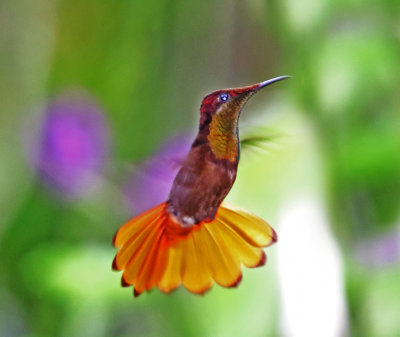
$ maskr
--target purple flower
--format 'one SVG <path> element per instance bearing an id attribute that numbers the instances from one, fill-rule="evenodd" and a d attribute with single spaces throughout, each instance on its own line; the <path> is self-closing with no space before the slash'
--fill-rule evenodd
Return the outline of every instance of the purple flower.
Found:
<path id="1" fill-rule="evenodd" d="M 367 266 L 372 267 L 384 267 L 398 264 L 400 261 L 400 226 L 390 232 L 382 236 L 372 239 L 359 242 L 356 246 L 356 256 L 360 262 Z"/>
<path id="2" fill-rule="evenodd" d="M 72 93 L 67 95 L 63 95 L 50 102 L 45 111 L 37 143 L 37 148 L 34 155 L 34 165 L 45 182 L 69 197 L 74 197 L 86 195 L 95 188 L 99 181 L 98 177 L 103 167 L 109 151 L 109 142 L 108 131 L 104 117 L 100 108 L 93 100 L 86 95 Z"/>
<path id="3" fill-rule="evenodd" d="M 190 148 L 193 139 L 187 135 L 183 134 L 165 142 L 163 146 L 151 157 L 139 167 L 129 180 L 124 189 L 126 195 L 129 203 L 136 214 L 142 212 L 167 200 L 168 194 L 172 184 L 173 180 Z"/>

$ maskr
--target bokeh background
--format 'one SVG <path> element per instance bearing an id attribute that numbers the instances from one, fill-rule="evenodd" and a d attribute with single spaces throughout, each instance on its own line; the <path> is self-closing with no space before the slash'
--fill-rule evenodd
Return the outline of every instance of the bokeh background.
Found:
<path id="1" fill-rule="evenodd" d="M 145 1 L 3 0 L 0 4 L 0 336 L 34 336 L 400 336 L 400 1 L 268 0 L 149 0 Z M 262 216 L 271 223 L 280 236 L 277 244 L 267 249 L 268 263 L 264 268 L 245 270 L 242 284 L 235 290 L 216 286 L 204 296 L 193 296 L 183 288 L 167 296 L 156 290 L 134 299 L 130 288 L 120 288 L 120 273 L 110 271 L 115 251 L 111 245 L 112 236 L 123 221 L 165 198 L 180 157 L 186 152 L 197 127 L 199 102 L 206 93 L 220 88 L 247 85 L 288 73 L 294 77 L 262 90 L 245 108 L 241 122 L 241 134 L 257 134 L 269 139 L 261 148 L 243 150 L 237 181 L 228 200 Z"/>

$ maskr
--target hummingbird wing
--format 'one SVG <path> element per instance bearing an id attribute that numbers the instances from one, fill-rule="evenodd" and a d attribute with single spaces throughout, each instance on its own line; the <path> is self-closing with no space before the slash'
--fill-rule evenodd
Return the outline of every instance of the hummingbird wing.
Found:
<path id="1" fill-rule="evenodd" d="M 210 222 L 202 222 L 191 227 L 183 227 L 175 222 L 173 218 L 167 211 L 167 204 L 163 203 L 130 220 L 121 227 L 115 235 L 113 243 L 119 250 L 114 258 L 113 265 L 113 270 L 123 270 L 122 281 L 123 286 L 134 285 L 134 295 L 137 296 L 144 291 L 148 291 L 155 287 L 167 293 L 182 285 L 191 292 L 201 294 L 210 288 L 214 282 L 225 287 L 233 287 L 238 285 L 242 276 L 241 265 L 252 268 L 264 265 L 267 257 L 261 247 L 266 247 L 277 241 L 276 233 L 265 221 L 255 215 L 224 202 L 218 210 L 216 218 Z"/>
<path id="2" fill-rule="evenodd" d="M 270 128 L 253 128 L 241 133 L 240 143 L 242 151 L 246 151 L 249 149 L 260 149 L 265 151 L 272 146 L 278 144 L 278 140 L 284 135 L 278 131 L 274 130 Z"/>

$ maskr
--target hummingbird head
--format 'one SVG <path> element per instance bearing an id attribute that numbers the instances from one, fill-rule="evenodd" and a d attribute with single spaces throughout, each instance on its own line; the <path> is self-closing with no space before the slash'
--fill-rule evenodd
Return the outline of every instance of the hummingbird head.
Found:
<path id="1" fill-rule="evenodd" d="M 201 116 L 200 121 L 200 129 L 209 124 L 215 116 L 224 116 L 230 119 L 235 119 L 237 120 L 243 107 L 248 100 L 252 96 L 261 89 L 271 84 L 290 77 L 291 76 L 281 76 L 259 83 L 244 87 L 219 90 L 213 92 L 204 97 L 200 109 Z"/>

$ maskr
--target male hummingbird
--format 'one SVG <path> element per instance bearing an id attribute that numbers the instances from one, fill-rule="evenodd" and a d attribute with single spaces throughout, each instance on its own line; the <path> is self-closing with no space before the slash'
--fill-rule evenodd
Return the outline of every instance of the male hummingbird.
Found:
<path id="1" fill-rule="evenodd" d="M 277 241 L 277 235 L 269 224 L 257 216 L 223 201 L 230 190 L 236 178 L 240 152 L 238 125 L 241 110 L 250 97 L 266 86 L 289 77 L 281 76 L 260 83 L 244 87 L 214 91 L 203 99 L 200 109 L 200 121 L 199 130 L 190 150 L 174 180 L 167 201 L 141 214 L 125 223 L 116 233 L 112 244 L 119 249 L 113 261 L 113 270 L 124 270 L 121 282 L 123 286 L 134 285 L 134 295 L 137 296 L 144 291 L 157 287 L 164 292 L 168 293 L 182 284 L 191 292 L 201 294 L 210 288 L 214 282 L 225 287 L 238 286 L 242 276 L 241 265 L 251 268 L 265 265 L 266 256 L 262 248 L 270 245 Z"/>

